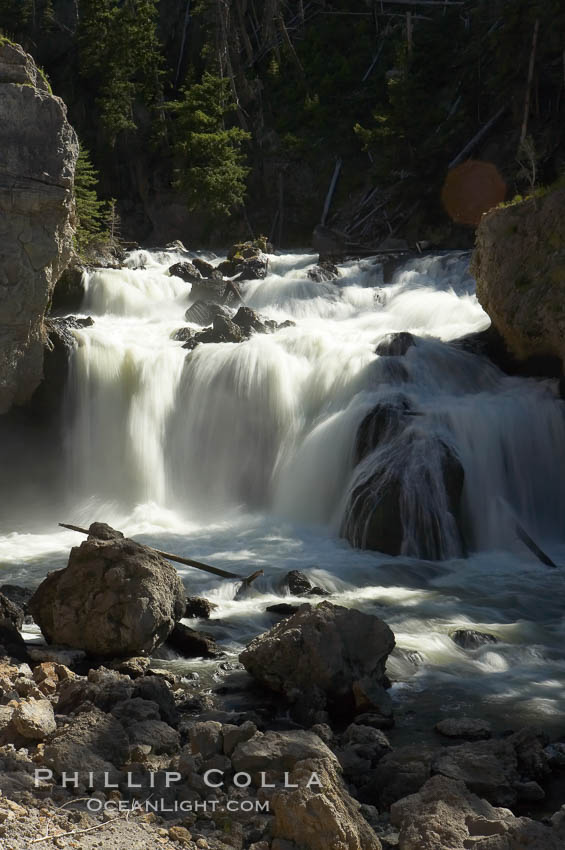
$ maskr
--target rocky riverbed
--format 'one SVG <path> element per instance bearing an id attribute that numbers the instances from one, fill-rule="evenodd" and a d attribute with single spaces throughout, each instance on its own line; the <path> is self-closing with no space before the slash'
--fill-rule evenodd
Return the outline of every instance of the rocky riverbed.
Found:
<path id="1" fill-rule="evenodd" d="M 4 587 L 0 597 L 0 833 L 4 847 L 14 850 L 32 847 L 205 848 L 212 850 L 469 850 L 559 850 L 565 843 L 565 807 L 561 806 L 565 772 L 565 742 L 549 739 L 540 729 L 520 728 L 497 735 L 479 715 L 442 717 L 426 744 L 397 745 L 385 663 L 394 646 L 394 635 L 382 619 L 324 601 L 299 572 L 287 576 L 288 591 L 297 601 L 279 612 L 280 622 L 247 645 L 238 665 L 216 656 L 217 675 L 212 686 L 194 674 L 176 675 L 143 652 L 133 653 L 135 642 L 151 651 L 178 627 L 177 619 L 210 614 L 206 600 L 190 598 L 179 605 L 179 589 L 172 576 L 168 585 L 154 580 L 169 567 L 148 548 L 127 540 L 109 527 L 95 524 L 87 541 L 73 550 L 66 569 L 50 575 L 30 599 L 24 588 Z M 42 646 L 26 645 L 19 633 L 31 611 L 54 644 Z M 113 635 L 115 653 L 101 652 L 100 632 L 107 632 L 118 609 L 124 631 Z M 67 629 L 87 609 L 92 628 L 79 642 Z M 490 636 L 467 631 L 454 636 L 461 645 L 472 646 Z M 220 655 L 220 649 L 209 639 L 190 651 Z M 80 564 L 84 577 L 69 596 L 67 583 Z M 43 608 L 48 597 L 51 616 L 46 629 Z M 240 709 L 232 707 L 235 691 L 239 691 Z"/>

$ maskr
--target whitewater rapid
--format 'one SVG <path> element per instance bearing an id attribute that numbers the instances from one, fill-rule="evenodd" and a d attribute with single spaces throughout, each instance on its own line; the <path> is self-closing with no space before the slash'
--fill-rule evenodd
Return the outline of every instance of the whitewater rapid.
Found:
<path id="1" fill-rule="evenodd" d="M 382 267 L 370 259 L 341 265 L 339 279 L 318 284 L 306 275 L 317 259 L 311 255 L 271 255 L 267 279 L 242 284 L 244 302 L 267 318 L 296 325 L 240 343 L 204 344 L 189 352 L 172 339 L 190 302 L 190 285 L 166 273 L 169 266 L 185 257 L 179 253 L 135 251 L 122 270 L 93 270 L 87 277 L 83 314 L 93 316 L 94 326 L 76 331 L 77 347 L 71 360 L 64 414 L 63 487 L 38 493 L 35 502 L 44 505 L 43 526 L 36 534 L 4 528 L 0 541 L 3 581 L 36 585 L 49 569 L 65 565 L 69 547 L 81 541 L 75 533 L 55 530 L 55 518 L 80 525 L 101 519 L 152 545 L 247 574 L 260 567 L 266 571 L 250 599 L 234 600 L 235 585 L 186 568 L 180 570 L 192 594 L 205 594 L 219 604 L 207 626 L 231 653 L 274 622 L 264 607 L 279 600 L 278 581 L 288 569 L 302 569 L 334 595 L 331 600 L 378 614 L 392 626 L 400 649 L 419 652 L 419 659 L 398 652 L 389 664 L 400 718 L 428 704 L 436 711 L 475 710 L 503 725 L 519 716 L 558 725 L 565 718 L 563 572 L 543 567 L 516 538 L 515 523 L 518 519 L 557 562 L 565 565 L 565 417 L 552 382 L 508 377 L 488 361 L 450 342 L 488 327 L 489 322 L 476 299 L 465 252 L 426 256 L 409 261 L 384 285 Z M 409 540 L 399 558 L 355 550 L 338 537 L 349 491 L 354 482 L 352 460 L 357 428 L 371 408 L 400 392 L 419 410 L 410 430 L 414 441 L 436 435 L 453 447 L 464 468 L 463 513 L 468 556 L 432 562 L 417 559 Z M 402 454 L 383 447 L 371 456 L 370 464 L 401 464 L 417 492 L 428 485 L 430 459 L 423 453 Z M 471 653 L 459 649 L 448 636 L 453 629 L 469 627 L 490 631 L 501 641 Z M 408 331 L 420 339 L 402 358 L 379 357 L 374 349 L 390 332 Z"/>

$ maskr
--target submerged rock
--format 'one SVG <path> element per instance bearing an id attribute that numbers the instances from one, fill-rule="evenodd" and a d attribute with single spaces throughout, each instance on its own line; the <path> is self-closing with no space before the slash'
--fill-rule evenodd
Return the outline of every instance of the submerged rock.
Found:
<path id="1" fill-rule="evenodd" d="M 465 471 L 454 451 L 440 438 L 432 434 L 413 434 L 399 436 L 394 454 L 394 465 L 385 457 L 379 458 L 374 473 L 360 464 L 356 478 L 360 482 L 351 488 L 341 533 L 353 546 L 380 551 L 391 555 L 406 554 L 422 558 L 440 559 L 460 554 L 462 548 L 458 522 Z"/>
<path id="2" fill-rule="evenodd" d="M 455 644 L 464 649 L 474 650 L 484 645 L 495 644 L 499 642 L 497 637 L 489 633 L 485 633 L 470 629 L 459 629 L 449 634 Z"/>
<path id="3" fill-rule="evenodd" d="M 380 342 L 374 352 L 380 356 L 403 356 L 410 348 L 416 344 L 416 339 L 410 332 L 401 332 L 391 334 Z"/>
<path id="4" fill-rule="evenodd" d="M 459 738 L 469 740 L 489 739 L 492 735 L 492 727 L 486 722 L 478 719 L 466 717 L 453 717 L 444 719 L 436 724 L 435 729 L 439 734 L 449 738 Z"/>
<path id="5" fill-rule="evenodd" d="M 383 621 L 376 617 L 329 603 L 323 602 L 316 606 L 303 606 L 292 616 L 275 625 L 270 631 L 254 639 L 240 655 L 240 660 L 250 674 L 268 689 L 283 694 L 297 714 L 312 716 L 318 711 L 328 710 L 337 715 L 350 716 L 355 714 L 363 699 L 373 703 L 384 693 L 386 660 L 395 643 L 393 633 Z M 375 691 L 372 697 L 367 695 L 373 687 Z"/>
<path id="6" fill-rule="evenodd" d="M 185 591 L 177 571 L 154 551 L 129 539 L 114 537 L 104 540 L 90 536 L 81 546 L 72 548 L 67 568 L 49 574 L 36 591 L 29 604 L 29 609 L 48 642 L 85 650 L 92 655 L 112 658 L 149 652 L 164 642 L 185 610 Z"/>
<path id="7" fill-rule="evenodd" d="M 389 399 L 379 402 L 363 419 L 358 429 L 355 442 L 353 462 L 355 466 L 381 444 L 395 436 L 407 426 L 409 415 L 414 411 L 411 401 L 402 393 L 395 394 Z"/>

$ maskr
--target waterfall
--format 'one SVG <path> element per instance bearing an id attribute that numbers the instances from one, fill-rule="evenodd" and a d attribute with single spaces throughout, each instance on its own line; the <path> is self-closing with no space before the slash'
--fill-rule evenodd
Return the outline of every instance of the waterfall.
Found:
<path id="1" fill-rule="evenodd" d="M 84 311 L 94 316 L 95 325 L 76 332 L 78 344 L 72 360 L 67 402 L 69 479 L 73 502 L 92 497 L 130 509 L 151 502 L 202 520 L 239 506 L 296 521 L 349 529 L 348 538 L 358 545 L 366 546 L 371 515 L 365 499 L 386 500 L 391 487 L 397 489 L 398 511 L 391 502 L 387 510 L 398 513 L 402 527 L 397 551 L 411 556 L 452 557 L 467 549 L 504 548 L 512 543 L 516 519 L 540 537 L 559 537 L 565 506 L 565 490 L 556 470 L 565 467 L 565 420 L 551 383 L 507 377 L 486 359 L 452 344 L 454 339 L 489 326 L 467 272 L 468 254 L 455 253 L 413 259 L 397 271 L 391 284 L 383 285 L 381 266 L 369 260 L 344 264 L 336 281 L 318 283 L 307 276 L 314 259 L 308 255 L 272 256 L 268 278 L 243 284 L 245 301 L 268 318 L 296 323 L 273 334 L 257 334 L 244 343 L 202 344 L 189 353 L 171 335 L 183 324 L 191 286 L 166 272 L 178 255 L 136 251 L 121 270 L 95 270 L 87 276 Z M 400 426 L 384 434 L 363 458 L 355 458 L 355 438 L 364 419 L 401 395 L 406 408 Z M 464 471 L 457 518 L 444 482 L 446 464 L 458 462 Z M 380 355 L 375 351 L 392 333 L 413 333 L 415 342 L 402 354 Z"/>

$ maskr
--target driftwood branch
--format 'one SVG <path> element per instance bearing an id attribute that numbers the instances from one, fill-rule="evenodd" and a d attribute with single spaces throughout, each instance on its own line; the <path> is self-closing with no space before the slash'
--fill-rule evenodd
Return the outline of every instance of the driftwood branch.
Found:
<path id="1" fill-rule="evenodd" d="M 529 535 L 520 523 L 516 522 L 515 525 L 515 529 L 518 537 L 543 564 L 556 569 L 557 565 L 552 560 L 535 542 Z"/>
<path id="2" fill-rule="evenodd" d="M 160 556 L 168 560 L 183 564 L 221 577 L 238 580 L 247 586 L 253 582 L 258 577 L 263 574 L 263 570 L 258 570 L 246 577 L 191 559 L 159 550 L 153 547 L 147 547 Z M 89 530 L 78 526 L 59 522 L 59 526 L 84 534 L 89 535 Z"/>
<path id="3" fill-rule="evenodd" d="M 538 17 L 535 22 L 532 40 L 532 44 L 529 62 L 528 74 L 525 98 L 523 119 L 520 138 L 520 145 L 523 144 L 527 134 L 529 114 L 530 108 L 531 94 L 534 72 L 540 21 Z"/>

